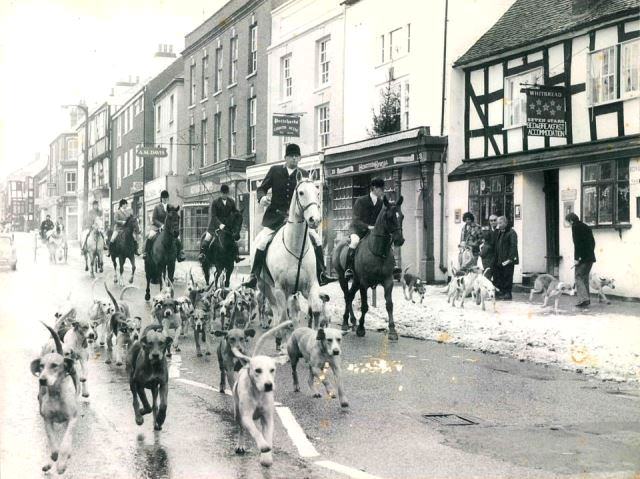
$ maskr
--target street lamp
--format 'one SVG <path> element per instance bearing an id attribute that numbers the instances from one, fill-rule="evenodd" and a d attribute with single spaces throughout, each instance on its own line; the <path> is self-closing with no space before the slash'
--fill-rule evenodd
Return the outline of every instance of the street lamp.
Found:
<path id="1" fill-rule="evenodd" d="M 89 133 L 89 114 L 88 107 L 81 104 L 72 104 L 68 105 L 62 105 L 63 108 L 69 108 L 71 107 L 80 109 L 85 114 L 85 123 L 84 127 L 85 131 L 84 149 L 83 188 L 83 202 L 82 217 L 84 222 L 84 216 L 88 208 L 88 165 Z"/>

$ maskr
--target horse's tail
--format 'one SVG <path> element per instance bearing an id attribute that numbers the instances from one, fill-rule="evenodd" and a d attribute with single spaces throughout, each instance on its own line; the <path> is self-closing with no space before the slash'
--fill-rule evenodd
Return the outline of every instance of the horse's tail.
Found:
<path id="1" fill-rule="evenodd" d="M 291 320 L 287 320 L 274 327 L 270 329 L 261 336 L 256 342 L 252 356 L 256 355 L 265 339 L 280 330 L 290 326 L 293 324 Z"/>

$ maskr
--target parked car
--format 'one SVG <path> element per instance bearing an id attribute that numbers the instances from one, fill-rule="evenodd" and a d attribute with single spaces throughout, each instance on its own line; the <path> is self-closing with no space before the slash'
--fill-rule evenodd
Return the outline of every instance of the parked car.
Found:
<path id="1" fill-rule="evenodd" d="M 17 265 L 17 258 L 13 234 L 1 233 L 0 236 L 0 266 L 10 266 L 12 270 L 16 271 Z"/>

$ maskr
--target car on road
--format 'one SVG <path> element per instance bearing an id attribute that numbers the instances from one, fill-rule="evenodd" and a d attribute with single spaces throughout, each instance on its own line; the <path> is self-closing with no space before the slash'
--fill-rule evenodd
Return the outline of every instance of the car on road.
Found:
<path id="1" fill-rule="evenodd" d="M 14 243 L 14 238 L 13 234 L 0 233 L 0 266 L 10 266 L 12 270 L 16 271 L 17 265 L 17 258 L 16 251 Z"/>

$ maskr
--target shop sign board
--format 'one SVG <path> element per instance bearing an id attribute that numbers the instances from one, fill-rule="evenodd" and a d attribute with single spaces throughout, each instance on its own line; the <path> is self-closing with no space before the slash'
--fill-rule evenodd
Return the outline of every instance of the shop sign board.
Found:
<path id="1" fill-rule="evenodd" d="M 291 115 L 273 115 L 272 120 L 272 132 L 273 136 L 300 137 L 300 117 Z"/>
<path id="2" fill-rule="evenodd" d="M 565 138 L 567 129 L 566 122 L 566 110 L 565 93 L 563 87 L 539 87 L 526 89 L 527 123 L 527 133 L 531 136 L 554 137 Z"/>

